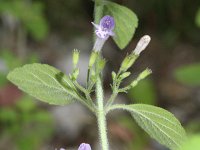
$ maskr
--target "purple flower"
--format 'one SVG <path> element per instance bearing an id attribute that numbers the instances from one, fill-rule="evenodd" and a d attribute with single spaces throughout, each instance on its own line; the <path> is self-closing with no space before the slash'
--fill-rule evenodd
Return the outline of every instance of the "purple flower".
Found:
<path id="1" fill-rule="evenodd" d="M 99 25 L 92 22 L 92 23 L 96 29 L 95 32 L 95 33 L 97 36 L 97 38 L 95 44 L 93 48 L 96 51 L 100 51 L 102 48 L 105 42 L 109 37 L 110 36 L 114 36 L 114 34 L 113 30 L 115 26 L 115 23 L 114 18 L 108 15 L 105 16 L 100 20 L 100 24 Z"/>
<path id="2" fill-rule="evenodd" d="M 78 150 L 91 150 L 91 149 L 90 145 L 86 143 L 82 143 L 79 147 Z"/>
<path id="3" fill-rule="evenodd" d="M 115 26 L 115 23 L 113 17 L 112 17 L 108 15 L 104 16 L 100 21 L 100 26 L 105 30 L 113 30 Z"/>

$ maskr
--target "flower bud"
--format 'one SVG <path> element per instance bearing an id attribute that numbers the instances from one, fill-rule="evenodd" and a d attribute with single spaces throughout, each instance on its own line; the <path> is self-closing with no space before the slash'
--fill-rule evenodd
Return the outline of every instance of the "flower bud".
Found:
<path id="1" fill-rule="evenodd" d="M 137 57 L 139 57 L 134 54 L 129 54 L 131 55 L 126 56 L 121 65 L 121 66 L 120 70 L 123 71 L 125 71 L 129 69 L 133 64 L 137 58 Z"/>
<path id="2" fill-rule="evenodd" d="M 146 77 L 152 73 L 152 70 L 148 68 L 146 69 L 142 72 L 139 74 L 139 78 L 142 79 L 146 78 Z"/>
<path id="3" fill-rule="evenodd" d="M 148 69 L 146 69 L 142 72 L 140 73 L 136 80 L 135 80 L 131 83 L 131 87 L 135 87 L 138 83 L 140 81 L 145 78 L 153 72 L 151 70 L 147 68 Z"/>
<path id="4" fill-rule="evenodd" d="M 101 71 L 104 69 L 106 62 L 106 60 L 105 59 L 101 59 L 99 62 L 98 66 L 98 70 Z"/>
<path id="5" fill-rule="evenodd" d="M 136 53 L 134 54 L 139 55 L 148 45 L 151 39 L 149 35 L 146 35 L 142 37 L 137 44 L 137 45 L 133 53 Z"/>
<path id="6" fill-rule="evenodd" d="M 123 72 L 125 73 L 121 74 L 119 78 L 122 80 L 128 77 L 128 75 L 129 77 L 131 73 L 129 72 Z"/>
<path id="7" fill-rule="evenodd" d="M 112 79 L 114 80 L 116 78 L 116 74 L 113 70 L 112 72 Z"/>
<path id="8" fill-rule="evenodd" d="M 98 52 L 94 51 L 92 51 L 89 62 L 89 68 L 91 68 L 94 64 L 96 61 L 98 54 Z"/>
<path id="9" fill-rule="evenodd" d="M 94 70 L 91 70 L 91 78 L 92 82 L 96 82 L 96 75 Z"/>
<path id="10" fill-rule="evenodd" d="M 73 54 L 73 63 L 74 67 L 76 67 L 78 63 L 79 59 L 80 51 L 79 51 L 76 49 L 74 49 Z"/>

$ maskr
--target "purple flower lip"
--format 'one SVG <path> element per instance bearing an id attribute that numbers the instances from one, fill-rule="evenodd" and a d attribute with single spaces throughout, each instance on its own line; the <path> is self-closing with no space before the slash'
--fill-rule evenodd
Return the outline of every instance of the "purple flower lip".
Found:
<path id="1" fill-rule="evenodd" d="M 109 36 L 114 36 L 113 30 L 115 26 L 115 23 L 114 18 L 108 15 L 104 16 L 100 21 L 100 24 L 99 25 L 92 22 L 92 23 L 96 29 L 95 32 L 98 37 L 102 39 L 107 40 Z"/>
<path id="2" fill-rule="evenodd" d="M 102 30 L 107 30 L 112 31 L 114 29 L 115 25 L 115 23 L 114 18 L 108 15 L 107 15 L 103 17 L 100 22 L 100 27 L 101 25 Z"/>

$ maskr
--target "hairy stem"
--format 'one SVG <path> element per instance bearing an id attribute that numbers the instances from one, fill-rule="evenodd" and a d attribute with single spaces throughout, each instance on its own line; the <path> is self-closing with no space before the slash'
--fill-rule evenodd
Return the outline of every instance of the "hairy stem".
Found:
<path id="1" fill-rule="evenodd" d="M 109 150 L 109 146 L 107 134 L 106 118 L 106 114 L 104 109 L 103 92 L 102 83 L 97 65 L 98 65 L 98 60 L 96 63 L 96 71 L 97 77 L 96 86 L 96 90 L 97 106 L 96 115 L 98 123 L 98 127 L 100 140 L 102 150 Z M 100 20 L 103 15 L 103 0 L 95 0 L 94 13 L 94 19 L 95 23 L 99 23 Z M 96 40 L 96 36 L 94 36 L 94 41 Z"/>
<path id="2" fill-rule="evenodd" d="M 113 89 L 113 92 L 106 105 L 106 107 L 108 107 L 112 105 L 118 94 L 118 91 L 115 89 Z"/>
<path id="3" fill-rule="evenodd" d="M 119 92 L 119 88 L 121 81 L 120 79 L 120 81 L 118 80 L 119 76 L 121 73 L 121 72 L 120 70 L 117 74 L 116 78 L 114 79 L 113 80 L 113 84 L 112 88 L 113 92 L 109 99 L 108 100 L 106 106 L 107 107 L 111 106 L 114 102 Z"/>
<path id="4" fill-rule="evenodd" d="M 109 150 L 109 147 L 107 133 L 106 118 L 106 114 L 104 109 L 103 98 L 103 92 L 101 80 L 99 76 L 97 78 L 96 89 L 97 105 L 97 110 L 96 114 L 98 122 L 99 134 L 102 150 Z"/>
<path id="5" fill-rule="evenodd" d="M 127 110 L 127 107 L 123 107 L 128 105 L 123 104 L 116 104 L 111 106 L 110 106 L 106 108 L 105 112 L 106 114 L 111 111 L 117 109 L 122 109 Z"/>
<path id="6" fill-rule="evenodd" d="M 90 106 L 91 108 L 95 108 L 95 106 L 89 92 L 76 81 L 74 81 L 74 85 L 82 92 L 85 94 L 87 103 L 89 107 Z"/>

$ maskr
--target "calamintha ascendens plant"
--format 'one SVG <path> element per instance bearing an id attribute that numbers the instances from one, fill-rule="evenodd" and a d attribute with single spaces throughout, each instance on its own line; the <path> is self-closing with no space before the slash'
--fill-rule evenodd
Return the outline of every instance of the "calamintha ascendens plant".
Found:
<path id="1" fill-rule="evenodd" d="M 119 109 L 129 111 L 140 127 L 144 129 L 149 135 L 160 143 L 171 149 L 178 149 L 181 145 L 185 138 L 185 132 L 180 123 L 171 113 L 161 108 L 150 105 L 142 104 L 114 104 L 115 99 L 119 93 L 127 92 L 131 88 L 135 87 L 139 81 L 147 77 L 152 72 L 148 68 L 141 72 L 138 77 L 125 87 L 121 87 L 121 84 L 124 79 L 131 75 L 131 73 L 127 71 L 137 59 L 142 51 L 146 48 L 150 41 L 150 36 L 146 35 L 141 38 L 133 51 L 124 58 L 118 72 L 112 72 L 112 76 L 113 82 L 111 86 L 112 90 L 112 94 L 108 100 L 104 98 L 102 73 L 106 62 L 101 53 L 104 44 L 111 35 L 119 48 L 123 49 L 128 44 L 132 37 L 137 26 L 137 18 L 132 11 L 125 7 L 112 2 L 100 0 L 96 0 L 95 3 L 94 18 L 94 22 L 92 22 L 95 32 L 95 40 L 88 65 L 88 72 L 86 84 L 86 87 L 81 86 L 77 81 L 79 73 L 79 69 L 77 66 L 79 59 L 79 50 L 73 50 L 73 72 L 68 76 L 57 69 L 46 64 L 41 64 L 37 63 L 33 64 L 29 64 L 16 69 L 9 73 L 8 79 L 16 85 L 22 90 L 39 99 L 50 104 L 61 105 L 66 105 L 76 101 L 79 102 L 85 106 L 93 113 L 94 113 L 97 119 L 99 132 L 99 137 L 102 150 L 109 150 L 109 144 L 107 136 L 106 115 L 113 110 Z M 94 100 L 90 97 L 94 90 L 96 96 Z M 83 147 L 90 146 L 88 145 L 84 145 Z"/>

